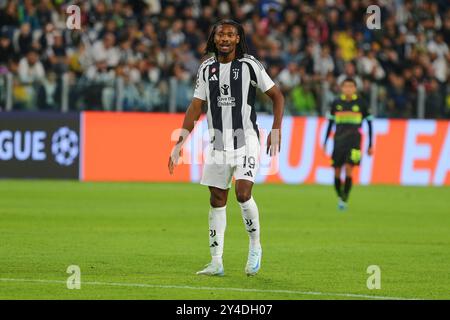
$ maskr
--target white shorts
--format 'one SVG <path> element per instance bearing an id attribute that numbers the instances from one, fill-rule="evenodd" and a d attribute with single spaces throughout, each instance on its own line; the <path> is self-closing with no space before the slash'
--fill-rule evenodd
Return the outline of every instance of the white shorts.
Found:
<path id="1" fill-rule="evenodd" d="M 260 146 L 259 142 L 247 144 L 239 149 L 228 151 L 219 151 L 213 150 L 211 145 L 206 154 L 201 183 L 203 185 L 215 187 L 225 190 L 231 188 L 232 178 L 234 177 L 236 181 L 242 179 L 254 182 L 259 167 L 260 153 Z"/>

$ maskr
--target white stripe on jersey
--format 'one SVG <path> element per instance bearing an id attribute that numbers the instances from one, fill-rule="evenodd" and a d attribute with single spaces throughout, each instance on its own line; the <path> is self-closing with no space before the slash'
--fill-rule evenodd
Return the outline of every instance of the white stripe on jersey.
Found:
<path id="1" fill-rule="evenodd" d="M 223 142 L 224 150 L 234 150 L 233 130 L 232 113 L 232 108 L 236 107 L 238 106 L 228 105 L 226 103 L 231 96 L 230 71 L 232 62 L 224 64 L 220 62 L 220 68 L 219 72 L 220 78 L 219 84 L 220 96 L 218 102 L 220 109 L 221 107 L 222 114 Z"/>

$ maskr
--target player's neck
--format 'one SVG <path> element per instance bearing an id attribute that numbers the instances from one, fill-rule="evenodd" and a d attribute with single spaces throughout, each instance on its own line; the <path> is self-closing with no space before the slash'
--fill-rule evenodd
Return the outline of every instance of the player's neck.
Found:
<path id="1" fill-rule="evenodd" d="M 231 52 L 227 55 L 223 55 L 219 54 L 217 58 L 220 64 L 221 63 L 228 63 L 234 60 L 236 56 L 236 54 L 234 50 L 233 52 Z"/>

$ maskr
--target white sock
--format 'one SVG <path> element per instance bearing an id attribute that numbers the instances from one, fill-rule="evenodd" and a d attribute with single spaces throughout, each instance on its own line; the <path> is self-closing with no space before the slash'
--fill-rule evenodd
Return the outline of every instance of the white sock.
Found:
<path id="1" fill-rule="evenodd" d="M 212 263 L 217 263 L 222 264 L 222 260 L 224 243 L 224 235 L 226 227 L 226 206 L 222 207 L 216 208 L 211 207 L 209 213 L 209 239 L 210 251 L 212 258 Z"/>
<path id="2" fill-rule="evenodd" d="M 261 248 L 260 241 L 260 234 L 259 213 L 258 208 L 252 196 L 248 201 L 239 204 L 241 208 L 242 215 L 246 229 L 249 235 L 249 244 L 250 248 Z"/>

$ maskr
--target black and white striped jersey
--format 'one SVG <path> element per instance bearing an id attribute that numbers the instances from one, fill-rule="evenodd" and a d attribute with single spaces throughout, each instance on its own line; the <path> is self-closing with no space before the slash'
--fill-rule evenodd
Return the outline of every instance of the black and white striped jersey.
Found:
<path id="1" fill-rule="evenodd" d="M 251 55 L 245 55 L 240 59 L 236 59 L 228 63 L 219 63 L 215 57 L 211 57 L 203 62 L 198 71 L 194 97 L 202 100 L 207 101 L 207 116 L 208 126 L 211 137 L 211 141 L 215 150 L 233 150 L 244 146 L 249 135 L 258 136 L 258 129 L 256 121 L 255 103 L 256 89 L 257 87 L 264 92 L 270 89 L 274 84 L 261 63 Z"/>

